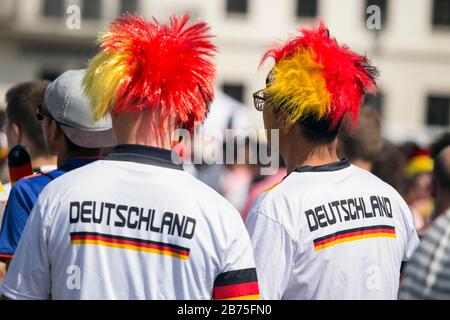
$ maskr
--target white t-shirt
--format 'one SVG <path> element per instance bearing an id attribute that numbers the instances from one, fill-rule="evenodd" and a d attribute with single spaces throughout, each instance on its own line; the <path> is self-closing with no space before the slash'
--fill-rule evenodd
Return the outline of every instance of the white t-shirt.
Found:
<path id="1" fill-rule="evenodd" d="M 252 249 L 248 234 L 238 212 L 224 199 L 214 191 L 172 163 L 170 151 L 142 146 L 123 145 L 116 148 L 109 157 L 68 173 L 49 184 L 41 194 L 32 212 L 1 290 L 7 297 L 19 299 L 154 299 L 259 299 L 259 293 Z"/>
<path id="2" fill-rule="evenodd" d="M 399 285 L 401 261 L 409 259 L 419 243 L 408 206 L 394 189 L 370 173 L 352 165 L 345 160 L 330 165 L 300 168 L 290 174 L 278 185 L 260 196 L 251 210 L 246 222 L 254 248 L 258 277 L 262 299 L 396 299 Z"/>

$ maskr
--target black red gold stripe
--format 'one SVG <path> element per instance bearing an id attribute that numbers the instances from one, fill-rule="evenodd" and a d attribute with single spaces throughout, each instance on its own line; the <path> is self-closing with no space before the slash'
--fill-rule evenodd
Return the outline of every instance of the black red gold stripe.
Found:
<path id="1" fill-rule="evenodd" d="M 74 232 L 70 234 L 71 242 L 74 245 L 84 245 L 88 244 L 104 246 L 152 253 L 176 257 L 183 260 L 188 260 L 190 249 L 176 245 L 148 240 L 112 235 L 89 232 Z"/>
<path id="2" fill-rule="evenodd" d="M 12 186 L 13 185 L 20 179 L 25 177 L 32 176 L 33 174 L 31 163 L 30 162 L 20 166 L 14 167 L 10 167 L 9 169 L 11 181 Z"/>
<path id="3" fill-rule="evenodd" d="M 214 283 L 213 294 L 213 299 L 220 300 L 259 300 L 259 289 L 257 279 L 256 269 L 252 268 L 239 270 L 226 272 L 218 275 Z"/>
<path id="4" fill-rule="evenodd" d="M 376 226 L 363 227 L 344 230 L 333 233 L 313 240 L 314 244 L 315 251 L 323 249 L 342 243 L 359 240 L 370 238 L 386 237 L 387 238 L 396 238 L 395 227 L 386 225 L 374 225 Z"/>

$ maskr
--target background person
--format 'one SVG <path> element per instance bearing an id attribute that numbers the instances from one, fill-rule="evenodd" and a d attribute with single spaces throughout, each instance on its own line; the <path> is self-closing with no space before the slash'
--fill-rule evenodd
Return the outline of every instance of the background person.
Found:
<path id="1" fill-rule="evenodd" d="M 338 155 L 342 158 L 346 158 L 350 163 L 368 171 L 371 172 L 374 161 L 381 152 L 383 145 L 383 141 L 381 135 L 380 118 L 378 113 L 372 108 L 368 106 L 362 106 L 359 115 L 357 127 L 352 134 L 347 134 L 343 131 L 340 132 L 338 139 Z"/>
<path id="2" fill-rule="evenodd" d="M 36 118 L 35 111 L 37 106 L 42 105 L 45 91 L 50 82 L 45 80 L 36 80 L 17 84 L 8 90 L 6 94 L 6 110 L 7 118 L 6 133 L 8 141 L 8 145 L 10 149 L 18 144 L 26 146 L 30 154 L 31 159 L 34 172 L 45 172 L 56 168 L 56 156 L 48 153 L 39 121 Z"/>
<path id="3" fill-rule="evenodd" d="M 2 131 L 0 135 L 1 176 L 0 201 L 1 221 L 3 221 L 4 210 L 11 190 L 11 185 L 6 158 L 8 154 L 8 148 L 12 148 L 18 144 L 25 145 L 31 157 L 33 168 L 35 172 L 48 171 L 56 168 L 56 157 L 48 153 L 45 145 L 40 125 L 35 116 L 35 107 L 43 103 L 43 95 L 46 88 L 50 82 L 45 80 L 36 80 L 32 81 L 19 83 L 11 87 L 7 92 L 5 96 L 6 104 L 5 113 L 6 117 L 2 117 L 1 121 Z M 0 258 L 0 277 L 1 279 L 4 267 Z"/>
<path id="4" fill-rule="evenodd" d="M 450 147 L 445 147 L 435 159 L 435 164 L 433 175 L 436 182 L 436 199 L 435 201 L 436 219 L 427 230 L 418 249 L 406 266 L 402 283 L 400 294 L 400 299 L 429 299 L 450 300 L 450 282 L 449 277 L 450 253 Z"/>
<path id="5" fill-rule="evenodd" d="M 66 71 L 46 88 L 45 95 L 45 100 L 43 104 L 37 106 L 35 116 L 40 123 L 46 146 L 50 153 L 57 154 L 58 169 L 24 178 L 15 183 L 11 191 L 5 210 L 2 226 L 0 230 L 0 259 L 8 264 L 14 255 L 29 215 L 40 193 L 46 185 L 63 174 L 99 159 L 101 154 L 101 148 L 116 145 L 110 117 L 94 123 L 91 119 L 91 110 L 88 102 L 82 93 L 81 82 L 84 75 L 84 70 Z"/>
<path id="6" fill-rule="evenodd" d="M 433 166 L 433 160 L 430 155 L 429 151 L 425 148 L 416 147 L 411 153 L 405 166 L 404 173 L 406 180 L 406 196 L 405 198 L 413 214 L 414 222 L 415 226 L 418 231 L 419 235 L 422 235 L 425 231 L 429 223 L 433 209 L 433 178 L 432 174 Z"/>
<path id="7" fill-rule="evenodd" d="M 383 147 L 374 161 L 372 165 L 372 173 L 385 182 L 392 186 L 404 198 L 406 194 L 406 182 L 404 174 L 404 169 L 406 161 L 404 155 L 400 150 L 398 146 L 391 142 L 386 139 L 383 143 Z"/>

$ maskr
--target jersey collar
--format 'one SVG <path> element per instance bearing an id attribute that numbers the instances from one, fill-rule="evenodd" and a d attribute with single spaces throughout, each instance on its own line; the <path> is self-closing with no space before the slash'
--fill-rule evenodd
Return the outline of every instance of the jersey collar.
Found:
<path id="1" fill-rule="evenodd" d="M 157 166 L 172 169 L 183 170 L 183 167 L 179 158 L 178 155 L 170 150 L 148 146 L 140 145 L 136 145 L 125 144 L 116 146 L 113 150 L 104 160 L 124 161 L 133 162 L 144 164 Z M 176 163 L 172 162 L 172 157 L 175 157 Z"/>
<path id="2" fill-rule="evenodd" d="M 69 171 L 78 168 L 96 161 L 101 159 L 101 157 L 80 157 L 78 158 L 72 158 L 65 161 L 58 169 L 60 169 L 64 171 Z"/>
<path id="3" fill-rule="evenodd" d="M 293 172 L 303 173 L 304 172 L 328 172 L 341 170 L 346 168 L 350 166 L 350 164 L 348 160 L 347 159 L 343 159 L 343 160 L 337 162 L 319 166 L 307 166 L 296 168 Z"/>

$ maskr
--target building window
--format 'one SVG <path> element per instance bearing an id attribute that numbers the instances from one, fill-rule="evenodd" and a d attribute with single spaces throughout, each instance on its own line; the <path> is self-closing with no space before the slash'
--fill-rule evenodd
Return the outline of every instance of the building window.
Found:
<path id="1" fill-rule="evenodd" d="M 364 105 L 366 105 L 372 108 L 378 112 L 381 116 L 383 114 L 384 96 L 382 92 L 378 91 L 376 95 L 370 94 L 368 94 L 365 96 Z"/>
<path id="2" fill-rule="evenodd" d="M 427 116 L 426 123 L 429 125 L 448 126 L 450 123 L 450 96 L 429 96 L 427 103 Z"/>
<path id="3" fill-rule="evenodd" d="M 243 84 L 237 83 L 224 83 L 222 89 L 223 87 L 223 92 L 233 98 L 241 102 L 245 101 L 244 100 L 244 97 L 245 89 Z"/>
<path id="4" fill-rule="evenodd" d="M 226 9 L 227 13 L 232 14 L 247 14 L 248 10 L 248 1 L 246 0 L 226 0 Z"/>
<path id="5" fill-rule="evenodd" d="M 101 13 L 101 0 L 84 0 L 83 4 L 82 13 L 83 18 L 90 19 L 100 19 Z"/>
<path id="6" fill-rule="evenodd" d="M 313 18 L 317 16 L 318 7 L 317 0 L 297 0 L 296 14 L 298 18 Z"/>
<path id="7" fill-rule="evenodd" d="M 121 0 L 121 4 L 120 11 L 121 14 L 130 13 L 136 13 L 138 10 L 138 5 L 137 0 Z"/>
<path id="8" fill-rule="evenodd" d="M 381 29 L 384 29 L 387 18 L 388 11 L 387 10 L 387 0 L 366 0 L 366 5 L 364 8 L 364 22 L 366 22 L 373 13 L 374 12 L 367 13 L 367 8 L 373 5 L 377 6 L 380 9 Z"/>
<path id="9" fill-rule="evenodd" d="M 43 15 L 47 17 L 62 17 L 64 14 L 65 9 L 65 5 L 64 1 L 60 0 L 45 0 L 44 3 L 43 11 Z"/>
<path id="10" fill-rule="evenodd" d="M 434 0 L 433 3 L 433 26 L 444 26 L 449 27 L 450 25 L 450 0 Z"/>

